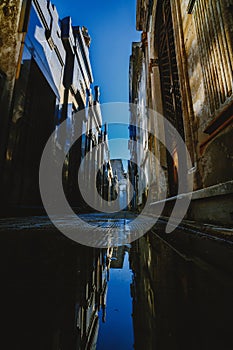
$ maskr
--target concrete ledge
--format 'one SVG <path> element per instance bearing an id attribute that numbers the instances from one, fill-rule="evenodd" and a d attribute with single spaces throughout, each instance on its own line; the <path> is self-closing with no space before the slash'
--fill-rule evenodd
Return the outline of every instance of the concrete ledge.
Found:
<path id="1" fill-rule="evenodd" d="M 192 200 L 187 214 L 187 217 L 193 220 L 209 223 L 220 224 L 229 226 L 233 228 L 233 180 L 228 182 L 216 185 L 203 189 L 194 192 L 192 196 Z"/>
<path id="2" fill-rule="evenodd" d="M 207 223 L 219 224 L 231 227 L 233 227 L 233 193 L 229 194 L 224 194 L 216 196 L 199 198 L 195 200 L 192 200 L 187 214 L 187 218 L 189 219 Z"/>
<path id="3" fill-rule="evenodd" d="M 159 204 L 164 202 L 168 202 L 177 200 L 182 199 L 186 197 L 191 196 L 192 200 L 222 195 L 233 194 L 233 180 L 225 183 L 218 184 L 205 188 L 196 191 L 185 193 L 180 194 L 176 196 L 170 197 L 159 201 L 153 202 L 149 205 L 154 205 Z"/>
<path id="4" fill-rule="evenodd" d="M 205 198 L 223 195 L 233 194 L 233 181 L 228 181 L 228 182 L 215 185 L 205 188 L 195 191 L 192 194 L 192 200 L 200 199 Z"/>
<path id="5" fill-rule="evenodd" d="M 163 213 L 164 216 L 170 216 L 173 208 L 176 201 L 184 199 L 186 197 L 191 197 L 191 202 L 188 211 L 185 217 L 187 219 L 205 223 L 216 224 L 233 227 L 233 181 L 228 181 L 228 182 L 215 185 L 189 193 L 184 193 L 177 196 L 165 199 L 160 201 L 154 202 L 150 204 L 152 207 L 161 204 L 165 202 L 165 207 Z"/>

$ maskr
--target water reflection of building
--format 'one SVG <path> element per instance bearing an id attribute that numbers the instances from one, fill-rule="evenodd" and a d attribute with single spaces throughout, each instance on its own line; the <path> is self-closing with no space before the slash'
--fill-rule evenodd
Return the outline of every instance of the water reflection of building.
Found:
<path id="1" fill-rule="evenodd" d="M 95 349 L 99 326 L 99 322 L 105 321 L 106 307 L 107 280 L 109 272 L 109 258 L 110 252 L 106 250 L 98 250 L 74 244 L 57 234 L 46 233 L 43 237 L 31 231 L 29 236 L 20 235 L 20 240 L 15 239 L 11 247 L 12 254 L 8 251 L 9 239 L 6 235 L 2 240 L 6 253 L 1 256 L 5 262 L 5 266 L 1 266 L 1 274 L 4 287 L 2 294 L 5 306 L 1 308 L 1 316 L 4 320 L 4 335 L 7 339 L 7 349 L 63 350 L 74 349 Z M 12 330 L 16 314 L 19 319 L 13 338 Z M 98 314 L 102 308 L 102 321 L 99 320 Z M 0 344 L 3 348 L 3 338 L 1 338 Z M 33 233 L 33 244 L 31 237 Z"/>
<path id="2" fill-rule="evenodd" d="M 151 248 L 149 244 L 147 236 L 133 243 L 130 253 L 130 264 L 133 274 L 133 281 L 131 285 L 131 294 L 133 302 L 133 310 L 132 317 L 133 315 L 134 338 L 134 346 L 135 350 L 146 349 L 151 350 L 156 348 L 155 316 L 155 305 L 156 297 L 155 293 L 154 276 L 149 274 L 156 268 L 152 268 L 151 253 Z"/>
<path id="3" fill-rule="evenodd" d="M 79 344 L 79 349 L 95 349 L 98 335 L 99 321 L 98 313 L 102 308 L 102 322 L 105 322 L 106 314 L 106 305 L 107 283 L 109 276 L 109 269 L 110 267 L 108 263 L 109 255 L 109 250 L 105 251 L 101 250 L 97 255 L 94 251 L 94 254 L 88 262 L 94 264 L 90 265 L 88 276 L 84 269 L 83 273 L 84 283 L 78 291 L 80 298 L 76 304 L 76 323 L 78 332 Z M 80 268 L 83 270 L 83 266 Z"/>
<path id="4" fill-rule="evenodd" d="M 135 350 L 145 349 L 150 350 L 159 349 L 157 350 L 172 349 L 177 350 L 216 349 L 220 348 L 231 349 L 233 344 L 230 329 L 233 319 L 229 302 L 232 291 L 232 279 L 230 282 L 230 275 L 226 275 L 224 271 L 208 267 L 203 262 L 199 261 L 200 266 L 188 261 L 187 256 L 182 257 L 165 244 L 151 232 L 133 243 L 130 252 L 130 266 L 133 272 L 133 280 L 131 286 L 131 293 L 133 301 L 133 321 L 135 342 L 134 346 Z"/>
<path id="5" fill-rule="evenodd" d="M 113 250 L 111 258 L 111 269 L 122 269 L 123 267 L 125 255 L 125 253 L 127 249 L 125 246 L 117 246 L 119 247 L 115 247 Z"/>

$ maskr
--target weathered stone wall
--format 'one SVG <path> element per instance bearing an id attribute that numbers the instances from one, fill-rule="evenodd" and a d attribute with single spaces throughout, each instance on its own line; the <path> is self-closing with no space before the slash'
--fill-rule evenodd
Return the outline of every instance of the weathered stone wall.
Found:
<path id="1" fill-rule="evenodd" d="M 0 2 L 0 70 L 2 78 L 0 96 L 1 107 L 0 122 L 0 171 L 1 175 L 4 161 L 4 157 L 6 148 L 7 132 L 9 113 L 13 91 L 18 60 L 19 56 L 21 40 L 22 40 L 23 34 L 18 32 L 18 28 L 20 19 L 22 0 L 5 0 Z"/>
<path id="2" fill-rule="evenodd" d="M 184 35 L 184 46 L 187 59 L 187 68 L 192 98 L 193 109 L 195 116 L 195 120 L 198 128 L 201 118 L 205 112 L 205 97 L 203 81 L 202 68 L 201 70 L 199 51 L 194 20 L 193 21 L 193 16 L 187 13 L 187 9 L 189 0 L 180 1 L 181 17 L 182 23 L 180 24 L 182 27 Z"/>
<path id="3" fill-rule="evenodd" d="M 201 159 L 203 170 L 203 187 L 207 187 L 216 184 L 220 184 L 224 182 L 229 181 L 233 179 L 233 154 L 232 147 L 233 133 L 233 129 L 232 125 L 231 125 L 216 136 L 213 140 L 209 142 Z"/>
<path id="4" fill-rule="evenodd" d="M 214 118 L 211 114 L 207 94 L 204 85 L 203 72 L 209 68 L 202 65 L 201 57 L 205 54 L 198 43 L 197 34 L 193 14 L 188 14 L 187 11 L 189 0 L 184 0 L 180 1 L 180 5 L 182 16 L 182 22 L 181 24 L 184 35 L 184 41 L 185 51 L 187 58 L 187 67 L 195 122 L 196 148 L 195 150 L 197 158 L 197 169 L 201 175 L 201 187 L 206 187 L 232 179 L 233 158 L 232 149 L 229 144 L 232 133 L 231 128 L 221 131 L 218 133 L 208 141 L 209 136 L 204 132 L 206 127 Z M 216 118 L 221 112 L 221 110 L 214 114 Z M 200 148 L 205 141 L 207 147 Z M 229 23 L 225 22 L 225 26 L 227 27 Z M 213 80 L 208 83 L 213 85 Z M 206 58 L 208 61 L 209 57 Z"/>
<path id="5" fill-rule="evenodd" d="M 232 195 L 225 192 L 223 184 L 229 182 L 233 177 L 233 162 L 232 139 L 233 134 L 232 121 L 232 98 L 229 94 L 226 100 L 222 99 L 222 104 L 215 110 L 211 112 L 211 105 L 216 104 L 216 99 L 213 101 L 214 94 L 222 77 L 217 68 L 215 68 L 215 79 L 210 79 L 211 65 L 221 66 L 221 62 L 216 59 L 221 60 L 221 55 L 217 54 L 216 42 L 221 47 L 221 34 L 217 37 L 217 30 L 213 31 L 205 32 L 204 23 L 200 32 L 200 25 L 197 27 L 197 21 L 201 21 L 200 16 L 200 12 L 196 12 L 196 21 L 194 17 L 194 9 L 188 13 L 189 0 L 179 0 L 171 4 L 176 3 L 177 12 L 172 14 L 175 19 L 180 10 L 180 16 L 174 26 L 174 32 L 177 38 L 179 32 L 183 33 L 183 40 L 181 36 L 181 43 L 177 41 L 177 53 L 178 57 L 183 45 L 184 50 L 178 61 L 184 61 L 184 72 L 180 70 L 181 80 L 185 78 L 186 72 L 187 85 L 182 93 L 184 117 L 193 112 L 192 125 L 195 167 L 195 172 L 196 182 L 194 185 L 194 190 L 203 188 L 204 193 L 197 191 L 194 196 L 189 210 L 188 217 L 193 220 L 216 223 L 231 224 L 232 220 Z M 226 9 L 230 2 L 219 1 L 223 12 L 224 29 L 221 31 L 226 31 L 229 36 L 233 34 L 229 29 L 231 20 L 226 14 Z M 217 3 L 213 0 L 208 0 L 205 5 L 203 1 L 198 2 L 199 7 L 202 2 L 202 10 L 206 10 L 210 16 L 210 12 L 214 15 L 214 7 Z M 200 36 L 207 37 L 206 42 L 210 43 L 208 48 L 202 46 L 200 42 Z M 225 74 L 223 84 L 232 79 L 230 75 Z M 217 17 L 210 19 L 205 19 L 206 23 L 213 21 L 219 21 Z M 228 49 L 229 55 L 232 55 L 232 48 L 229 44 Z M 207 189 L 215 185 L 213 193 Z M 226 55 L 222 47 L 222 56 Z M 211 55 L 215 57 L 215 61 L 211 60 Z M 205 194 L 204 198 L 198 196 Z M 208 127 L 212 130 L 207 131 Z M 197 0 L 194 5 L 197 6 Z"/>
<path id="6" fill-rule="evenodd" d="M 189 1 L 185 0 L 180 2 L 180 5 L 182 13 L 182 26 L 184 34 L 184 40 L 185 50 L 187 57 L 187 67 L 193 107 L 195 121 L 196 143 L 197 167 L 201 175 L 201 183 L 202 187 L 206 187 L 230 180 L 233 178 L 233 156 L 231 144 L 232 132 L 232 127 L 221 130 L 215 135 L 208 136 L 208 134 L 204 132 L 209 123 L 221 113 L 221 109 L 216 112 L 214 116 L 211 115 L 207 93 L 204 85 L 203 72 L 209 68 L 203 65 L 201 58 L 205 54 L 198 43 L 197 33 L 196 31 L 193 14 L 188 14 L 187 9 Z M 228 28 L 229 23 L 227 22 L 229 18 L 225 17 L 224 27 Z M 225 3 L 223 3 L 222 9 L 225 10 Z M 202 143 L 206 143 L 206 147 L 202 147 Z M 214 83 L 213 81 L 209 81 L 210 85 Z M 231 51 L 231 46 L 227 48 Z M 226 75 L 225 79 L 230 79 Z M 208 62 L 209 57 L 205 58 Z M 230 100 L 228 105 L 230 109 Z M 223 51 L 221 55 L 225 55 Z"/>
<path id="7" fill-rule="evenodd" d="M 228 223 L 232 220 L 232 212 L 230 201 L 226 201 L 224 211 L 217 204 L 219 195 L 224 196 L 224 190 L 221 186 L 233 179 L 233 154 L 232 147 L 233 125 L 233 96 L 232 92 L 233 78 L 232 66 L 233 48 L 233 19 L 231 15 L 233 5 L 232 0 L 198 0 L 194 1 L 186 0 L 156 0 L 152 1 L 138 0 L 137 5 L 137 29 L 142 31 L 148 42 L 146 49 L 146 68 L 147 94 L 145 102 L 149 107 L 163 114 L 163 92 L 161 85 L 159 51 L 157 45 L 159 37 L 158 18 L 158 11 L 169 11 L 169 6 L 171 6 L 172 21 L 175 46 L 175 57 L 177 62 L 182 108 L 182 115 L 184 127 L 185 142 L 191 157 L 192 165 L 190 171 L 194 174 L 193 192 L 197 193 L 191 212 L 191 217 L 198 220 L 218 221 Z M 165 150 L 151 138 L 150 146 L 163 168 L 164 172 L 168 173 Z M 202 199 L 202 206 L 198 214 L 198 189 L 203 189 L 206 193 L 206 197 Z M 221 190 L 212 201 L 212 192 L 207 191 L 213 187 Z M 160 175 L 156 171 L 156 186 L 161 187 Z M 163 133 L 163 127 L 155 125 L 156 129 Z M 210 215 L 206 214 L 211 203 Z M 214 210 L 217 214 L 218 219 L 214 218 Z M 161 6 L 166 6 L 163 10 Z"/>
<path id="8" fill-rule="evenodd" d="M 17 64 L 21 38 L 22 34 L 18 32 L 18 28 L 21 10 L 22 0 L 15 1 L 11 0 L 5 0 L 0 3 L 0 48 L 1 46 L 0 54 L 0 68 L 7 76 L 7 78 L 9 89 L 12 84 L 15 76 L 15 72 Z"/>

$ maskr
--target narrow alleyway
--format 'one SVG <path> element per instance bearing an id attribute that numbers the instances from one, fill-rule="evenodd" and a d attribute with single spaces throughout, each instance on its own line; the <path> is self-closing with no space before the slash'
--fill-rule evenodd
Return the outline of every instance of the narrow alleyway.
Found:
<path id="1" fill-rule="evenodd" d="M 208 240 L 208 230 L 194 230 L 187 226 L 180 226 L 173 234 L 165 235 L 163 219 L 147 234 L 130 245 L 106 249 L 96 249 L 79 245 L 69 240 L 55 229 L 46 217 L 31 217 L 29 218 L 10 218 L 1 223 L 1 315 L 3 328 L 1 342 L 6 341 L 3 349 L 65 349 L 112 349 L 178 349 L 232 349 L 231 325 L 233 321 L 232 306 L 232 293 L 233 289 L 232 276 L 232 243 L 226 238 Z M 93 224 L 118 227 L 119 233 L 124 232 L 126 224 L 135 217 L 125 212 L 111 218 L 107 215 L 87 214 L 81 216 Z M 179 238 L 180 234 L 188 236 L 188 242 Z M 207 251 L 216 252 L 214 247 L 218 248 L 215 258 Z M 228 268 L 225 261 L 229 262 Z"/>
<path id="2" fill-rule="evenodd" d="M 1 285 L 0 312 L 1 327 L 0 350 L 233 350 L 233 147 L 233 16 L 233 0 L 121 0 L 115 1 L 5 0 L 0 2 L 0 278 Z"/>

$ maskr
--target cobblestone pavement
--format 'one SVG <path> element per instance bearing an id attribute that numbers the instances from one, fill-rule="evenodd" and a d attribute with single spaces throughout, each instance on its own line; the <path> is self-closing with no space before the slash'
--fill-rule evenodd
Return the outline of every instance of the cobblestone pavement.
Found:
<path id="1" fill-rule="evenodd" d="M 114 246 L 129 243 L 141 236 L 146 232 L 145 227 L 149 224 L 153 225 L 155 219 L 143 216 L 137 217 L 135 214 L 127 212 L 121 212 L 114 214 L 104 214 L 100 213 L 84 214 L 78 215 L 80 221 L 77 225 L 76 216 L 72 217 L 68 216 L 64 217 L 60 216 L 54 216 L 53 221 L 56 226 L 58 225 L 63 229 L 71 232 L 71 237 L 75 236 L 76 231 L 85 238 L 85 235 L 89 234 L 88 238 L 93 236 L 87 243 L 87 245 L 99 247 L 105 247 L 109 245 Z M 31 216 L 27 217 L 20 217 L 0 219 L 0 232 L 7 232 L 11 231 L 14 232 L 23 231 L 25 232 L 30 231 L 35 232 L 44 231 L 48 232 L 57 231 L 57 229 L 47 216 Z M 83 242 L 77 238 L 77 242 Z"/>
<path id="2" fill-rule="evenodd" d="M 0 219 L 0 229 L 1 231 L 5 230 L 9 231 L 10 230 L 25 230 L 30 229 L 41 230 L 45 230 L 49 229 L 50 230 L 54 229 L 54 226 L 50 220 L 47 216 L 29 216 L 27 217 L 20 217 L 4 218 Z M 95 226 L 112 227 L 119 227 L 119 228 L 127 223 L 132 221 L 136 216 L 130 213 L 126 213 L 121 213 L 108 215 L 106 214 L 91 213 L 93 214 L 82 214 L 78 215 L 82 220 L 86 222 Z M 60 216 L 54 216 L 54 222 L 63 222 L 65 226 L 73 219 L 68 217 L 64 217 Z"/>

